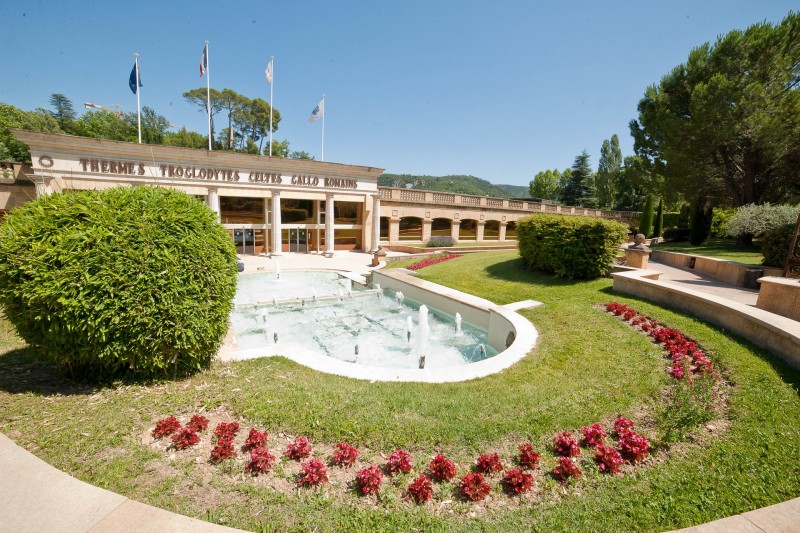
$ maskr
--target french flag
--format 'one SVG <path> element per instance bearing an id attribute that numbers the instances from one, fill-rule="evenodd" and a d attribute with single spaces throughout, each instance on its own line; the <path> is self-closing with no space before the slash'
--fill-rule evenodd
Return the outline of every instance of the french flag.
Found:
<path id="1" fill-rule="evenodd" d="M 199 67 L 200 72 L 200 76 L 201 78 L 204 74 L 208 66 L 207 49 L 207 45 L 205 45 L 204 48 L 201 58 L 201 61 Z"/>

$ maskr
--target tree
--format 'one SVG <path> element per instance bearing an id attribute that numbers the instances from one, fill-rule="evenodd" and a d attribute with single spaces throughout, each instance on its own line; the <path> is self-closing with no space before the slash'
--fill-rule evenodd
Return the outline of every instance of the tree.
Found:
<path id="1" fill-rule="evenodd" d="M 293 151 L 289 154 L 289 158 L 296 159 L 310 160 L 314 160 L 315 158 L 316 157 L 310 155 L 308 152 L 304 151 Z"/>
<path id="2" fill-rule="evenodd" d="M 189 131 L 185 127 L 177 132 L 167 132 L 164 139 L 164 144 L 167 145 L 172 146 L 202 149 L 208 147 L 207 137 L 193 131 Z"/>
<path id="3" fill-rule="evenodd" d="M 596 200 L 594 184 L 594 178 L 589 161 L 589 154 L 584 150 L 581 154 L 576 157 L 572 167 L 571 175 L 566 187 L 562 192 L 562 202 L 567 205 L 575 206 L 594 207 L 596 204 Z"/>
<path id="4" fill-rule="evenodd" d="M 289 141 L 285 140 L 281 141 L 273 138 L 272 145 L 272 157 L 278 157 L 285 158 L 289 157 Z M 269 143 L 263 150 L 263 155 L 270 155 Z"/>
<path id="5" fill-rule="evenodd" d="M 640 216 L 639 233 L 644 235 L 646 237 L 652 236 L 653 226 L 654 209 L 653 202 L 653 198 L 652 194 L 648 194 L 646 200 L 646 201 Z"/>
<path id="6" fill-rule="evenodd" d="M 201 112 L 207 113 L 207 89 L 202 87 L 182 93 L 186 101 L 198 107 Z M 212 139 L 214 136 L 215 129 L 214 124 L 214 115 L 222 109 L 221 92 L 215 89 L 211 89 L 208 92 L 210 95 L 211 133 Z"/>
<path id="7" fill-rule="evenodd" d="M 713 45 L 707 43 L 691 51 L 686 63 L 679 65 L 661 79 L 659 85 L 649 87 L 638 104 L 639 118 L 630 125 L 637 154 L 651 162 L 657 173 L 665 177 L 665 188 L 684 191 L 686 200 L 698 205 L 730 204 L 738 206 L 772 200 L 780 201 L 800 192 L 800 183 L 796 178 L 800 164 L 800 13 L 790 13 L 781 23 L 774 25 L 764 22 L 720 36 Z"/>
<path id="8" fill-rule="evenodd" d="M 17 128 L 54 133 L 63 133 L 56 118 L 49 112 L 43 109 L 38 109 L 34 111 L 24 111 L 11 105 L 0 103 L 0 160 L 12 161 L 31 164 L 31 158 L 28 146 L 20 141 L 10 132 L 8 128 Z"/>
<path id="9" fill-rule="evenodd" d="M 701 244 L 706 241 L 710 233 L 713 216 L 713 206 L 710 198 L 706 196 L 700 196 L 694 201 L 690 225 L 690 243 L 696 246 Z"/>
<path id="10" fill-rule="evenodd" d="M 50 95 L 50 103 L 54 110 L 50 112 L 65 132 L 69 132 L 71 128 L 70 127 L 76 116 L 71 100 L 64 95 L 59 93 L 55 93 Z"/>
<path id="11" fill-rule="evenodd" d="M 604 140 L 601 147 L 601 153 L 596 176 L 596 183 L 598 206 L 602 208 L 610 208 L 614 206 L 623 160 L 618 137 L 615 133 L 610 140 Z"/>
<path id="12" fill-rule="evenodd" d="M 169 121 L 164 117 L 156 113 L 154 109 L 144 105 L 141 110 L 141 124 L 142 142 L 146 144 L 164 144 L 167 132 L 170 125 Z M 138 116 L 134 113 L 126 113 L 122 115 L 122 119 L 130 124 L 130 127 L 137 132 L 137 141 L 138 139 Z"/>
<path id="13" fill-rule="evenodd" d="M 554 170 L 547 170 L 538 172 L 530 183 L 529 188 L 531 198 L 536 198 L 550 200 L 556 200 L 559 196 L 559 181 L 561 177 L 560 171 L 556 169 Z"/>
<path id="14" fill-rule="evenodd" d="M 643 165 L 643 158 L 636 156 L 629 156 L 624 159 L 624 163 L 619 175 L 618 185 L 615 196 L 614 203 L 615 209 L 626 211 L 634 211 L 639 209 L 645 201 L 646 195 L 644 184 L 649 182 L 649 173 Z"/>
<path id="15" fill-rule="evenodd" d="M 72 124 L 73 132 L 76 135 L 101 139 L 106 139 L 133 142 L 137 142 L 137 119 L 136 114 L 127 113 L 118 117 L 115 113 L 103 110 L 95 110 L 86 112 L 77 120 Z"/>
<path id="16" fill-rule="evenodd" d="M 653 237 L 661 237 L 663 230 L 663 199 L 659 199 L 659 203 L 657 208 L 654 226 L 653 233 Z"/>

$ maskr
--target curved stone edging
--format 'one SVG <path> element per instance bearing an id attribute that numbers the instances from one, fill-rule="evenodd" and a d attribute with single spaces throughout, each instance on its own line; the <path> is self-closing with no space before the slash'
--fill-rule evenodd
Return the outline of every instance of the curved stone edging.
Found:
<path id="1" fill-rule="evenodd" d="M 795 368 L 800 369 L 800 322 L 750 306 L 707 293 L 686 288 L 680 285 L 658 280 L 659 271 L 655 270 L 635 270 L 612 274 L 614 291 L 650 300 L 687 313 L 717 325 L 721 326 L 770 351 Z"/>

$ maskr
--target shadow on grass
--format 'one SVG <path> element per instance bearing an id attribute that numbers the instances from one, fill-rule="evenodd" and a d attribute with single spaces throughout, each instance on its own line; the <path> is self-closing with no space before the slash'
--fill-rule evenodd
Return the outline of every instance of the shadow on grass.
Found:
<path id="1" fill-rule="evenodd" d="M 526 283 L 534 283 L 538 285 L 557 287 L 567 287 L 585 283 L 586 280 L 570 279 L 557 277 L 552 274 L 529 270 L 525 268 L 521 258 L 517 258 L 489 265 L 484 271 L 492 278 L 508 281 Z"/>

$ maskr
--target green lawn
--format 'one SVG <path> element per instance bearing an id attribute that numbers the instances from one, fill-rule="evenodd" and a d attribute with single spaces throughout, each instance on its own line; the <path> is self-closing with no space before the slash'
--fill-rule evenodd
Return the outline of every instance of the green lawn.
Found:
<path id="1" fill-rule="evenodd" d="M 743 247 L 737 246 L 735 241 L 730 239 L 725 239 L 713 238 L 698 246 L 694 246 L 687 242 L 667 242 L 651 246 L 653 250 L 673 251 L 683 253 L 713 257 L 746 264 L 761 264 L 763 260 L 763 256 L 758 245 Z"/>
<path id="2" fill-rule="evenodd" d="M 800 496 L 800 375 L 766 353 L 720 329 L 653 304 L 612 294 L 610 280 L 572 281 L 524 271 L 516 251 L 476 253 L 421 270 L 420 277 L 505 304 L 524 299 L 540 300 L 546 305 L 521 313 L 535 324 L 542 336 L 536 349 L 522 361 L 500 374 L 464 383 L 438 385 L 426 384 L 370 383 L 317 373 L 280 357 L 219 365 L 188 379 L 160 384 L 117 384 L 101 387 L 84 386 L 62 378 L 52 366 L 39 360 L 0 322 L 0 431 L 51 464 L 83 480 L 163 508 L 231 526 L 254 530 L 443 531 L 604 531 L 665 530 L 693 525 Z M 294 465 L 280 460 L 275 473 L 253 480 L 234 467 L 198 466 L 191 454 L 169 461 L 166 455 L 141 444 L 142 437 L 160 417 L 194 413 L 202 407 L 269 430 L 271 442 L 284 442 L 279 434 L 306 435 L 322 449 L 345 438 L 365 453 L 359 467 L 382 462 L 398 445 L 409 449 L 416 465 L 424 465 L 438 450 L 455 459 L 462 476 L 479 452 L 497 451 L 508 465 L 516 444 L 529 438 L 543 455 L 544 469 L 536 472 L 537 495 L 517 500 L 493 491 L 493 504 L 468 504 L 437 486 L 434 503 L 420 509 L 401 498 L 411 474 L 387 483 L 378 501 L 331 490 L 290 489 L 287 494 L 274 488 L 272 481 L 291 480 Z M 620 300 L 685 333 L 706 348 L 734 386 L 727 392 L 728 422 L 717 422 L 713 436 L 701 427 L 690 440 L 670 447 L 661 441 L 652 414 L 670 381 L 660 350 L 645 337 L 591 305 Z M 585 451 L 584 478 L 566 489 L 546 474 L 556 462 L 550 446 L 552 434 L 600 421 L 607 425 L 619 414 L 636 419 L 656 446 L 652 459 L 623 476 L 601 476 Z"/>

